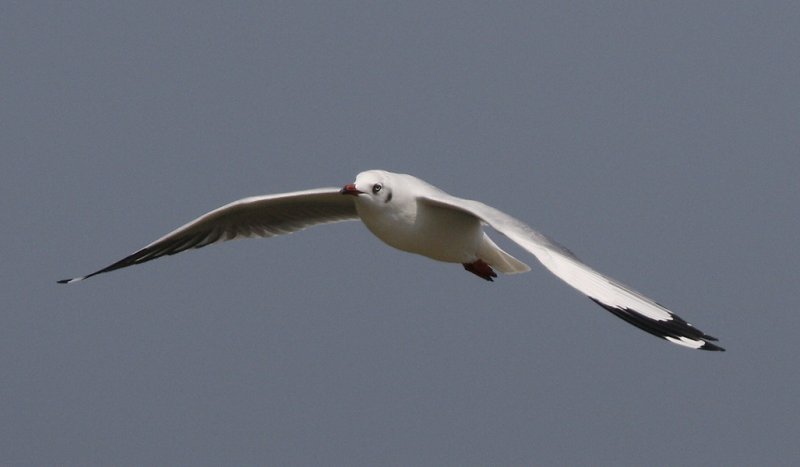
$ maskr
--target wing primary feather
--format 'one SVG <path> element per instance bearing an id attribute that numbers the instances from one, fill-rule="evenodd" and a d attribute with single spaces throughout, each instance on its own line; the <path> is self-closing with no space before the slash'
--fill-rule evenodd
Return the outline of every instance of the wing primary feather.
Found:
<path id="1" fill-rule="evenodd" d="M 428 185 L 425 195 L 417 198 L 419 202 L 458 210 L 473 215 L 518 244 L 532 254 L 552 273 L 605 309 L 629 323 L 649 333 L 681 346 L 704 350 L 723 351 L 724 349 L 710 342 L 718 340 L 702 332 L 681 318 L 640 293 L 596 271 L 578 259 L 570 250 L 511 216 L 478 201 L 457 198 Z"/>
<path id="2" fill-rule="evenodd" d="M 661 321 L 653 320 L 633 310 L 626 308 L 620 308 L 608 305 L 591 297 L 587 297 L 591 300 L 616 316 L 633 325 L 651 334 L 674 343 L 702 350 L 717 351 L 724 351 L 725 349 L 714 344 L 708 341 L 716 341 L 717 339 L 711 336 L 707 335 L 676 315 L 673 315 L 673 319 L 669 321 Z M 697 345 L 691 345 L 683 344 L 680 342 L 685 342 L 681 338 L 687 339 Z"/>
<path id="3" fill-rule="evenodd" d="M 341 196 L 339 188 L 321 188 L 297 192 L 246 198 L 228 204 L 209 212 L 171 232 L 130 255 L 106 267 L 87 275 L 56 281 L 63 284 L 77 282 L 99 274 L 146 262 L 167 255 L 173 255 L 190 249 L 203 247 L 215 243 L 240 238 L 247 238 L 256 236 L 265 237 L 291 233 L 319 224 L 359 219 L 352 196 Z"/>

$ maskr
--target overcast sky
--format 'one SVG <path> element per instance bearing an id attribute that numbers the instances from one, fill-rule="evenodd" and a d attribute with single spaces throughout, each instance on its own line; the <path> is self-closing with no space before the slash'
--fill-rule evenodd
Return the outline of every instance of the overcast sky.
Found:
<path id="1" fill-rule="evenodd" d="M 0 465 L 796 465 L 800 459 L 798 239 L 800 235 L 800 5 L 796 2 L 223 2 L 39 2 L 6 2 L 0 9 L 0 201 L 3 243 L 0 326 Z M 532 272 L 485 283 L 461 268 L 389 249 L 357 222 L 323 226 L 281 238 L 226 243 L 63 286 L 54 281 L 103 267 L 206 211 L 245 196 L 351 183 L 358 172 L 374 168 L 412 173 L 461 197 L 478 199 L 516 216 L 569 247 L 588 264 L 648 294 L 709 334 L 719 337 L 725 353 L 692 351 L 667 343 L 626 324 L 568 287 L 498 234 L 495 240 L 534 267 Z"/>

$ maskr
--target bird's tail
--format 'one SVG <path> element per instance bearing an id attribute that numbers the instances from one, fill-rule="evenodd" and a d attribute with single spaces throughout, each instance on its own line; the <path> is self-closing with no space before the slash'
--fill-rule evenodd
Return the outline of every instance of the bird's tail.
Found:
<path id="1" fill-rule="evenodd" d="M 484 233 L 483 241 L 479 247 L 478 252 L 479 257 L 497 271 L 507 274 L 515 274 L 529 271 L 530 267 L 512 256 L 499 247 Z"/>

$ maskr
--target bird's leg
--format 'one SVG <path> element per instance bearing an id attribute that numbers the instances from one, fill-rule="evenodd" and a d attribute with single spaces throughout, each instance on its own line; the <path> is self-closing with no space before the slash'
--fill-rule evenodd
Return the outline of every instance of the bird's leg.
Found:
<path id="1" fill-rule="evenodd" d="M 493 281 L 493 278 L 498 276 L 489 264 L 480 259 L 479 259 L 471 263 L 463 263 L 464 269 L 488 281 Z"/>

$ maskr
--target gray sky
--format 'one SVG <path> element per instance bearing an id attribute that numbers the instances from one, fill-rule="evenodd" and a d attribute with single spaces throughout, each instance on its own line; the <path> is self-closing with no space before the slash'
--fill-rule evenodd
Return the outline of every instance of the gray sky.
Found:
<path id="1" fill-rule="evenodd" d="M 798 265 L 800 148 L 800 6 L 795 2 L 630 2 L 607 3 L 359 2 L 269 3 L 11 2 L 0 11 L 0 134 L 3 251 L 0 326 L 0 465 L 51 465 L 789 465 L 800 460 Z M 54 281 L 100 268 L 212 208 L 245 196 L 349 183 L 359 171 L 373 168 L 412 173 L 454 194 L 491 203 L 560 241 L 591 265 L 653 297 L 720 340 L 726 353 L 696 352 L 677 347 L 625 324 L 538 267 L 530 273 L 486 283 L 456 267 L 386 248 L 358 223 L 336 224 L 270 240 L 233 242 L 104 275 L 70 287 Z M 511 252 L 526 253 L 495 235 Z"/>

